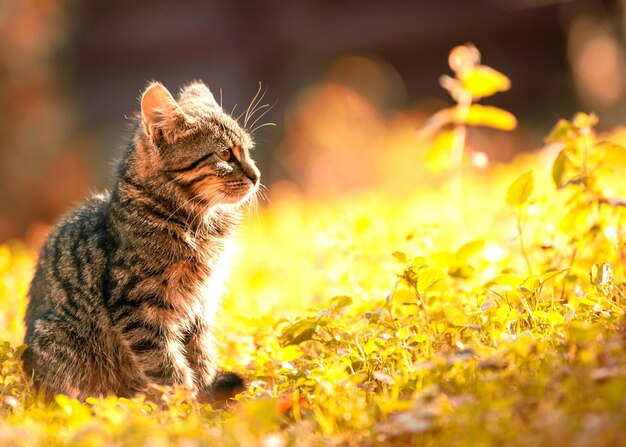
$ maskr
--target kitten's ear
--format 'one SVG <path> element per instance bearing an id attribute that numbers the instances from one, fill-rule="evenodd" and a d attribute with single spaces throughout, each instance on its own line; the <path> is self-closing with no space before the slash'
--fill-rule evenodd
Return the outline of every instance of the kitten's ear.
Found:
<path id="1" fill-rule="evenodd" d="M 199 103 L 210 108 L 221 108 L 210 90 L 202 81 L 196 80 L 182 88 L 179 94 L 179 101 L 182 103 L 194 103 L 197 105 Z"/>
<path id="2" fill-rule="evenodd" d="M 142 95 L 141 102 L 141 109 L 143 125 L 147 135 L 156 141 L 163 138 L 170 143 L 174 141 L 179 133 L 184 130 L 189 122 L 189 119 L 181 109 L 167 89 L 160 83 L 156 82 L 149 85 Z"/>

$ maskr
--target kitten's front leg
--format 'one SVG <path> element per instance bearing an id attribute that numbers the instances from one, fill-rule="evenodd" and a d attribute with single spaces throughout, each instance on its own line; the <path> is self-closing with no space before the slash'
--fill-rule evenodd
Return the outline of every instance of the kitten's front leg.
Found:
<path id="1" fill-rule="evenodd" d="M 212 333 L 205 323 L 197 320 L 187 335 L 185 342 L 185 348 L 187 356 L 187 360 L 194 374 L 194 382 L 198 391 L 208 390 L 212 383 L 217 373 L 217 366 L 215 348 L 215 340 Z"/>
<path id="2" fill-rule="evenodd" d="M 184 353 L 185 349 L 182 343 L 175 336 L 171 335 L 163 338 L 148 339 L 133 343 L 132 348 L 137 358 L 139 363 L 147 376 L 155 383 L 161 385 L 182 385 L 187 388 L 193 389 L 195 384 L 194 374 Z"/>
<path id="3" fill-rule="evenodd" d="M 187 341 L 186 348 L 189 363 L 195 374 L 198 400 L 203 403 L 209 403 L 215 408 L 224 408 L 235 395 L 244 391 L 246 387 L 243 378 L 235 373 L 218 371 L 217 366 L 215 348 L 215 341 L 211 332 L 205 324 L 196 324 Z"/>

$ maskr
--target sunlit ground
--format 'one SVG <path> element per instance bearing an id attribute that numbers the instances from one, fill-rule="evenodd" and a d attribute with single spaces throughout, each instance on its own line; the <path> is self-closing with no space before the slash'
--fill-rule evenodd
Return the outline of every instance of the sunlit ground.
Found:
<path id="1" fill-rule="evenodd" d="M 3 347 L 0 445 L 307 445 L 504 445 L 623 445 L 626 426 L 626 380 L 624 268 L 624 207 L 605 204 L 573 212 L 571 198 L 584 194 L 571 185 L 557 192 L 551 173 L 557 151 L 549 150 L 519 157 L 514 163 L 481 170 L 465 166 L 459 198 L 454 173 L 434 186 L 415 180 L 413 187 L 396 194 L 373 190 L 342 199 L 306 199 L 289 183 L 280 183 L 268 191 L 269 199 L 247 218 L 239 237 L 239 248 L 218 330 L 222 368 L 243 372 L 251 386 L 227 412 L 193 402 L 183 391 L 164 391 L 161 403 L 110 398 L 82 404 L 60 397 L 53 404 L 45 404 L 31 392 L 14 357 L 23 332 L 22 316 L 35 253 L 17 241 L 0 249 L 1 338 L 12 343 Z M 517 207 L 506 202 L 509 184 L 530 170 L 534 179 L 531 195 Z M 616 160 L 597 180 L 606 183 L 612 197 L 624 197 L 626 185 Z M 528 212 L 522 234 L 525 254 L 521 250 L 517 214 Z"/>
<path id="2" fill-rule="evenodd" d="M 290 445 L 607 446 L 626 445 L 626 275 L 626 177 L 626 130 L 617 129 L 605 135 L 595 135 L 596 117 L 582 114 L 556 124 L 544 148 L 523 154 L 507 164 L 489 160 L 516 140 L 466 133 L 465 124 L 512 130 L 516 118 L 504 110 L 475 106 L 478 99 L 510 88 L 507 77 L 479 63 L 475 47 L 456 47 L 449 59 L 456 76 L 442 82 L 457 104 L 440 112 L 416 133 L 422 112 L 405 112 L 384 117 L 368 99 L 342 84 L 330 82 L 309 89 L 291 102 L 286 118 L 287 136 L 275 159 L 298 181 L 273 184 L 257 207 L 251 206 L 238 237 L 239 248 L 216 331 L 222 368 L 244 374 L 249 386 L 226 410 L 202 405 L 183 389 L 154 389 L 150 398 L 89 398 L 85 404 L 59 395 L 52 403 L 40 399 L 21 370 L 23 316 L 42 226 L 33 225 L 25 239 L 0 246 L 0 343 L 0 408 L 0 446 L 198 445 L 285 446 Z"/>

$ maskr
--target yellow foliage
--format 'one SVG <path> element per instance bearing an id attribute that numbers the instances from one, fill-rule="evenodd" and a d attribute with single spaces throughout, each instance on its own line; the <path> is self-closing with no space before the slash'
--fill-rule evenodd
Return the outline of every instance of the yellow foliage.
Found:
<path id="1" fill-rule="evenodd" d="M 472 94 L 473 98 L 480 98 L 494 95 L 496 93 L 509 90 L 511 85 L 510 80 L 503 74 L 487 66 L 477 66 L 463 72 L 460 77 L 462 87 Z"/>
<path id="2" fill-rule="evenodd" d="M 84 404 L 60 395 L 48 404 L 37 395 L 19 363 L 26 296 L 36 254 L 17 243 L 0 246 L 0 340 L 0 380 L 0 446 L 100 445 L 167 446 L 211 445 L 230 446 L 377 445 L 472 446 L 580 444 L 579 439 L 598 439 L 600 445 L 621 445 L 625 431 L 626 351 L 624 344 L 626 301 L 626 201 L 626 177 L 612 173 L 606 166 L 624 155 L 618 145 L 626 141 L 624 131 L 598 137 L 593 133 L 594 115 L 578 115 L 573 120 L 560 122 L 549 137 L 559 153 L 545 150 L 478 173 L 468 169 L 462 179 L 462 203 L 451 201 L 450 178 L 430 183 L 416 177 L 413 186 L 393 194 L 375 190 L 348 198 L 313 199 L 299 194 L 293 186 L 282 182 L 269 189 L 269 200 L 248 221 L 239 236 L 240 249 L 217 332 L 220 368 L 244 373 L 250 386 L 226 411 L 200 404 L 182 388 L 155 388 L 152 396 L 90 398 Z M 479 64 L 479 55 L 469 47 L 451 54 L 451 66 L 459 68 Z M 336 150 L 332 135 L 322 135 L 328 150 Z M 598 187 L 609 178 L 611 190 Z M 421 161 L 403 159 L 405 166 Z M 554 169 L 559 156 L 564 164 Z"/>
<path id="3" fill-rule="evenodd" d="M 503 130 L 514 130 L 517 126 L 517 120 L 514 115 L 507 111 L 493 106 L 485 106 L 478 104 L 472 104 L 469 109 L 466 120 L 467 124 L 475 126 L 485 126 L 496 129 Z"/>

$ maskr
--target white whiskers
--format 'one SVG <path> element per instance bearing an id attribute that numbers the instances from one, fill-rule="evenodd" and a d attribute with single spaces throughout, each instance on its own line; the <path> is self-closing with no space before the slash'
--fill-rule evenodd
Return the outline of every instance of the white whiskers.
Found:
<path id="1" fill-rule="evenodd" d="M 278 98 L 272 105 L 267 104 L 263 106 L 268 108 L 265 110 L 251 123 L 250 128 L 251 128 L 250 133 L 255 134 L 253 133 L 263 127 L 270 126 L 275 126 L 276 124 L 272 122 L 265 123 L 255 127 L 256 123 L 258 122 L 273 109 L 278 102 Z M 261 107 L 258 107 L 255 112 L 260 111 Z"/>
<path id="2" fill-rule="evenodd" d="M 267 92 L 267 88 L 263 90 L 261 82 L 259 82 L 259 86 L 257 91 L 250 104 L 246 110 L 243 126 L 247 128 L 248 121 L 254 114 L 258 109 L 256 109 L 259 105 Z"/>

